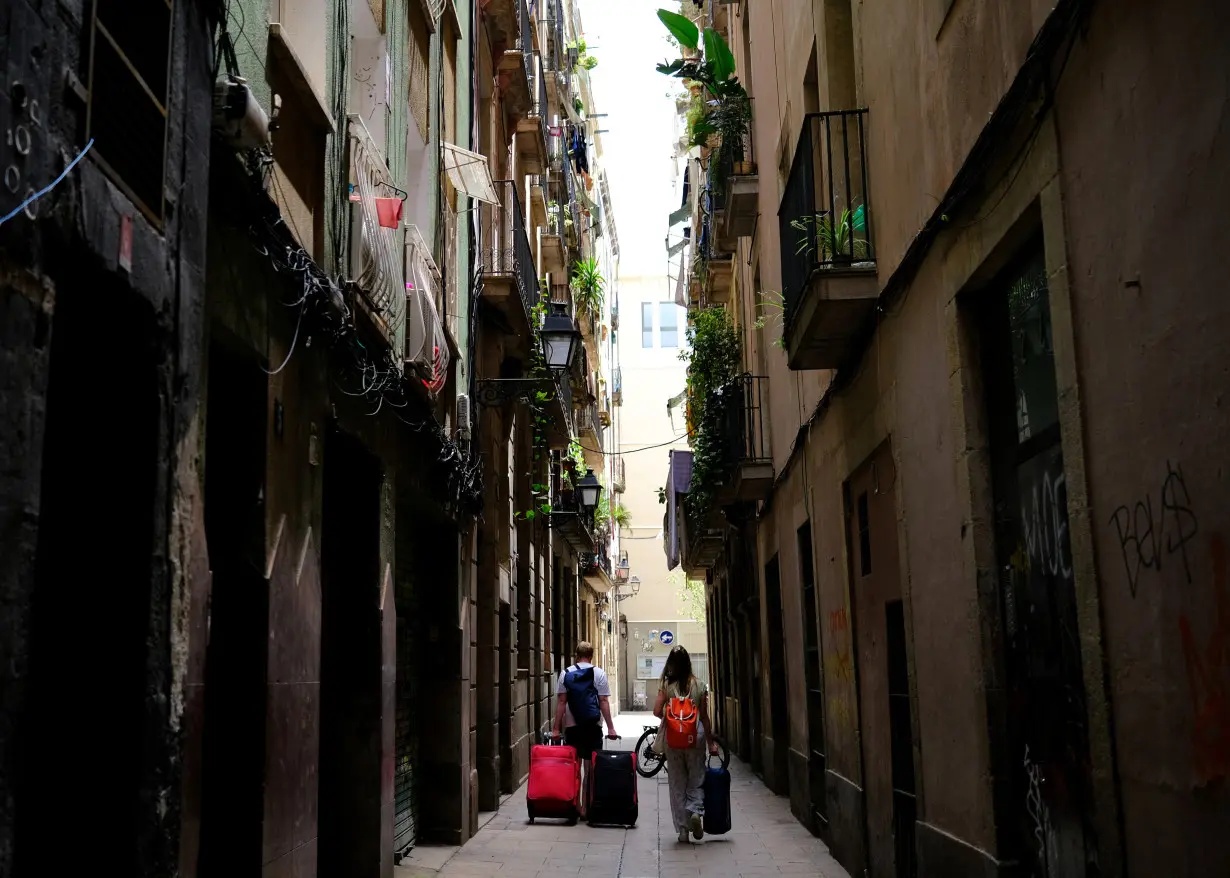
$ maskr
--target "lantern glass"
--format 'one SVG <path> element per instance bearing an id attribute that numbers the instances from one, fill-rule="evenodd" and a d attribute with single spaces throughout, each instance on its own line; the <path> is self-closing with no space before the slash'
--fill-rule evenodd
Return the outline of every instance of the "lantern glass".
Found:
<path id="1" fill-rule="evenodd" d="M 562 303 L 555 303 L 553 311 L 546 317 L 540 334 L 544 357 L 549 370 L 558 373 L 566 372 L 571 368 L 578 351 L 581 335 L 568 315 Z"/>

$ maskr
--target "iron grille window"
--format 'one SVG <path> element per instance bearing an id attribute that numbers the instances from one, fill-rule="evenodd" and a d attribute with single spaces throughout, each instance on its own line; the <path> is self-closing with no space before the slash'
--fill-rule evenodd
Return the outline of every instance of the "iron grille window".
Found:
<path id="1" fill-rule="evenodd" d="M 113 180 L 153 223 L 160 226 L 164 216 L 164 185 L 166 152 L 170 49 L 173 0 L 95 0 L 91 19 L 88 80 L 87 139 L 94 138 L 93 156 Z"/>

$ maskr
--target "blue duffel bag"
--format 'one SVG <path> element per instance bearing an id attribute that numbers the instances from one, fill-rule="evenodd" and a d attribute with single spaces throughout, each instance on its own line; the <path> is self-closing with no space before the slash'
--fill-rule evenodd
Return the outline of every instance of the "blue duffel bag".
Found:
<path id="1" fill-rule="evenodd" d="M 704 803 L 703 828 L 704 834 L 719 835 L 729 832 L 732 826 L 730 788 L 731 790 L 731 775 L 724 764 L 717 767 L 708 766 L 703 781 Z"/>

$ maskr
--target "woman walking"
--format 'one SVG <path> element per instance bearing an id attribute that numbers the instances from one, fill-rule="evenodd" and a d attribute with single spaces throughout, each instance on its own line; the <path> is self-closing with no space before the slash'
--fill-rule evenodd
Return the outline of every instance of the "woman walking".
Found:
<path id="1" fill-rule="evenodd" d="M 706 744 L 708 754 L 717 754 L 718 747 L 713 735 L 708 709 L 707 686 L 693 675 L 690 656 L 683 646 L 675 646 L 668 656 L 653 713 L 664 721 L 658 737 L 664 739 L 672 817 L 681 843 L 687 843 L 689 833 L 699 841 L 703 836 L 704 795 L 702 787 L 706 766 Z"/>

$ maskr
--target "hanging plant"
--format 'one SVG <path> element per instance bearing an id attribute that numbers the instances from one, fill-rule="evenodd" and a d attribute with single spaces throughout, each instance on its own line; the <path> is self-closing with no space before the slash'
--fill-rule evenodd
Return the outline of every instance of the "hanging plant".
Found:
<path id="1" fill-rule="evenodd" d="M 778 291 L 762 291 L 757 294 L 760 301 L 756 304 L 759 315 L 754 323 L 755 329 L 764 330 L 771 324 L 775 324 L 779 328 L 778 337 L 771 343 L 776 347 L 785 350 L 784 327 L 784 320 L 785 308 L 784 297 Z"/>
<path id="2" fill-rule="evenodd" d="M 550 389 L 537 389 L 530 392 L 527 401 L 532 430 L 531 445 L 532 449 L 531 470 L 534 480 L 531 486 L 531 503 L 529 508 L 517 511 L 514 517 L 520 520 L 532 521 L 539 517 L 549 517 L 551 510 L 550 485 L 536 481 L 545 468 L 550 454 L 547 436 L 550 422 L 547 406 L 556 397 L 553 385 Z M 531 313 L 532 334 L 527 377 L 546 381 L 550 376 L 542 351 L 540 335 L 550 297 L 545 282 L 541 282 L 543 293 Z"/>
<path id="3" fill-rule="evenodd" d="M 725 437 L 728 388 L 740 372 L 741 349 L 739 333 L 725 308 L 715 307 L 699 311 L 687 328 L 688 349 L 678 355 L 688 363 L 687 387 L 691 445 L 693 453 L 691 484 L 686 500 L 689 515 L 705 516 L 712 507 L 716 491 L 728 479 L 733 462 Z"/>
<path id="4" fill-rule="evenodd" d="M 619 528 L 625 528 L 630 527 L 631 516 L 627 509 L 621 504 L 615 503 L 613 509 L 608 495 L 605 491 L 599 502 L 595 515 L 595 523 L 596 529 L 605 529 L 612 523 Z"/>

